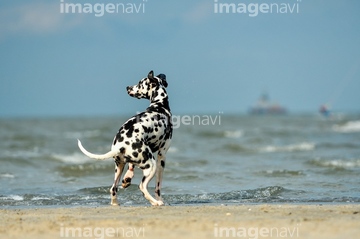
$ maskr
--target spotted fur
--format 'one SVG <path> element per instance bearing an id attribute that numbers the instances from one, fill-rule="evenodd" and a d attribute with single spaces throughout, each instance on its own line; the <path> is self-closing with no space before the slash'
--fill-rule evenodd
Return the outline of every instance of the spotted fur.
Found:
<path id="1" fill-rule="evenodd" d="M 111 201 L 111 205 L 118 205 L 117 198 L 117 192 L 119 181 L 125 166 L 128 162 L 128 169 L 122 181 L 122 186 L 125 188 L 129 186 L 134 175 L 134 165 L 143 170 L 143 177 L 139 187 L 143 193 L 145 198 L 149 200 L 152 205 L 162 205 L 164 204 L 160 194 L 163 172 L 165 165 L 166 153 L 170 146 L 172 135 L 171 113 L 166 88 L 168 85 L 165 74 L 154 76 L 153 71 L 150 71 L 147 77 L 140 80 L 137 85 L 127 87 L 127 91 L 130 96 L 140 99 L 142 98 L 150 100 L 150 106 L 144 111 L 132 117 L 123 124 L 117 133 L 112 143 L 111 150 L 107 153 L 100 155 L 91 153 L 86 150 L 78 139 L 78 145 L 81 151 L 90 158 L 101 159 L 105 159 L 113 157 L 115 161 L 115 172 L 114 183 L 110 189 Z M 155 193 L 156 199 L 151 196 L 147 190 L 148 183 L 153 178 L 156 173 L 156 180 Z"/>

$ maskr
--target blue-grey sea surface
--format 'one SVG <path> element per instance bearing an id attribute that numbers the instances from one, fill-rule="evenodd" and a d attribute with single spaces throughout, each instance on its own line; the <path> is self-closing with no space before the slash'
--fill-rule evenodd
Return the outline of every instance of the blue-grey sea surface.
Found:
<path id="1" fill-rule="evenodd" d="M 162 190 L 163 199 L 167 205 L 220 204 L 271 203 L 360 203 L 360 115 L 340 115 L 326 119 L 316 115 L 254 116 L 217 114 L 219 115 L 177 116 L 172 145 L 168 152 Z M 77 147 L 77 138 L 81 140 L 86 149 L 94 153 L 104 153 L 109 150 L 114 136 L 119 128 L 128 117 L 109 117 L 83 118 L 17 119 L 0 119 L 0 207 L 7 208 L 19 207 L 60 206 L 95 206 L 108 205 L 110 201 L 109 189 L 114 179 L 114 159 L 99 161 L 85 157 Z M 142 176 L 142 171 L 136 168 L 132 186 L 126 189 L 119 188 L 119 201 L 121 205 L 150 205 L 137 188 Z M 155 177 L 150 183 L 149 192 L 154 193 Z"/>

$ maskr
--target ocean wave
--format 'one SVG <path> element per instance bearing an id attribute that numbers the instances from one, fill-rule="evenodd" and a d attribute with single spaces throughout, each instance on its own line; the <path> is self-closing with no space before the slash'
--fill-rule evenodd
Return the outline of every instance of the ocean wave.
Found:
<path id="1" fill-rule="evenodd" d="M 76 194 L 65 195 L 43 194 L 33 194 L 0 196 L 1 206 L 32 206 L 67 205 L 98 205 L 109 204 L 110 200 L 109 187 L 95 187 L 93 188 L 86 188 L 78 190 Z M 168 204 L 192 204 L 215 203 L 235 203 L 243 201 L 252 202 L 256 202 L 280 199 L 280 195 L 287 190 L 279 186 L 270 186 L 262 188 L 249 190 L 233 191 L 221 193 L 182 194 L 177 194 L 163 195 L 164 201 Z M 120 204 L 131 205 L 148 205 L 147 201 L 143 196 L 136 185 L 131 185 L 130 187 L 125 189 L 119 188 L 119 200 Z"/>
<path id="2" fill-rule="evenodd" d="M 205 138 L 241 138 L 243 135 L 243 131 L 241 130 L 231 130 L 233 131 L 227 130 L 223 130 L 225 131 L 202 131 L 198 133 L 199 136 Z"/>
<path id="3" fill-rule="evenodd" d="M 76 177 L 91 176 L 98 175 L 109 174 L 113 171 L 113 167 L 114 167 L 112 163 L 107 163 L 96 161 L 93 162 L 95 163 L 75 164 L 69 164 L 58 166 L 57 169 L 61 176 L 66 177 Z"/>
<path id="4" fill-rule="evenodd" d="M 11 179 L 15 178 L 15 175 L 8 173 L 2 173 L 1 175 L 0 173 L 0 178 L 6 178 Z"/>
<path id="5" fill-rule="evenodd" d="M 109 195 L 106 195 L 107 197 L 96 195 L 52 195 L 54 194 L 49 195 L 39 194 L 27 194 L 23 195 L 10 195 L 6 196 L 0 195 L 0 206 L 11 207 L 15 206 L 18 207 L 48 206 L 79 206 L 79 205 L 83 206 L 98 205 L 107 204 Z"/>
<path id="6" fill-rule="evenodd" d="M 20 195 L 8 195 L 4 196 L 0 196 L 0 200 L 3 201 L 22 201 L 24 200 L 24 196 Z"/>
<path id="7" fill-rule="evenodd" d="M 99 130 L 87 130 L 89 131 L 77 132 L 78 131 L 70 132 L 65 132 L 64 135 L 67 138 L 74 139 L 87 138 L 91 138 L 96 137 L 101 135 L 101 131 Z"/>
<path id="8" fill-rule="evenodd" d="M 313 165 L 327 168 L 342 169 L 353 169 L 360 168 L 360 159 L 351 160 L 341 159 L 333 159 L 331 160 L 321 159 L 310 160 L 310 164 L 314 164 Z"/>
<path id="9" fill-rule="evenodd" d="M 171 147 L 168 149 L 168 153 L 176 153 L 180 150 L 174 146 L 175 147 Z"/>
<path id="10" fill-rule="evenodd" d="M 280 146 L 274 146 L 272 145 L 266 146 L 260 149 L 261 152 L 284 152 L 303 151 L 310 151 L 315 149 L 315 144 L 313 143 L 305 142 L 301 142 L 303 143 L 295 144 Z"/>
<path id="11" fill-rule="evenodd" d="M 5 158 L 14 158 L 18 159 L 29 158 L 36 158 L 40 157 L 44 155 L 45 154 L 41 152 L 38 147 L 33 147 L 32 149 L 26 150 L 16 149 L 18 150 L 4 150 L 0 152 L 0 159 Z"/>
<path id="12" fill-rule="evenodd" d="M 50 156 L 62 162 L 67 163 L 77 164 L 84 163 L 91 161 L 95 161 L 82 154 L 83 153 L 75 153 L 71 154 L 53 154 Z"/>
<path id="13" fill-rule="evenodd" d="M 236 131 L 224 131 L 224 137 L 229 138 L 239 138 L 243 136 L 243 131 L 239 130 L 234 130 Z"/>
<path id="14" fill-rule="evenodd" d="M 84 194 L 92 194 L 92 195 L 108 193 L 110 188 L 109 186 L 100 186 L 102 187 L 97 187 L 85 188 L 79 189 L 77 192 Z M 129 189 L 133 187 L 133 185 L 130 185 Z M 119 188 L 120 190 L 122 189 L 120 188 Z"/>
<path id="15" fill-rule="evenodd" d="M 276 177 L 288 177 L 299 176 L 303 176 L 305 175 L 303 171 L 299 170 L 266 170 L 264 171 L 260 171 L 258 174 L 265 176 Z"/>
<path id="16" fill-rule="evenodd" d="M 330 202 L 360 202 L 360 197 L 321 197 L 309 198 L 303 197 L 304 191 L 298 190 L 292 190 L 279 186 L 270 186 L 261 188 L 245 190 L 235 190 L 226 192 L 218 193 L 180 194 L 163 194 L 163 198 L 166 205 L 222 204 L 231 203 L 275 203 L 279 202 L 283 203 L 316 202 L 323 203 Z M 84 188 L 70 194 L 58 195 L 60 194 L 33 194 L 0 196 L 0 206 L 10 207 L 17 206 L 23 207 L 46 206 L 90 206 L 109 205 L 110 201 L 109 187 L 96 187 L 92 188 Z M 132 185 L 125 189 L 119 188 L 118 199 L 121 206 L 129 206 L 150 205 L 139 190 L 136 185 Z"/>
<path id="17" fill-rule="evenodd" d="M 247 190 L 233 191 L 222 193 L 207 193 L 192 195 L 193 194 L 171 195 L 164 195 L 164 199 L 174 204 L 187 204 L 210 203 L 238 203 L 242 201 L 253 202 L 258 202 L 263 201 L 272 200 L 279 197 L 282 192 L 286 191 L 286 189 L 282 187 L 278 186 L 269 186 L 271 187 L 258 188 L 260 189 Z"/>
<path id="18" fill-rule="evenodd" d="M 351 133 L 360 132 L 360 121 L 349 121 L 346 123 L 341 125 L 337 124 L 333 125 L 332 128 L 334 131 L 342 133 Z"/>
<path id="19" fill-rule="evenodd" d="M 335 143 L 327 142 L 325 143 L 321 143 L 317 144 L 317 148 L 323 148 L 332 150 L 333 149 L 343 149 L 341 148 L 348 149 L 356 149 L 360 148 L 360 142 L 353 142 Z"/>
<path id="20" fill-rule="evenodd" d="M 256 151 L 246 146 L 240 144 L 234 143 L 229 143 L 227 144 L 226 144 L 222 147 L 220 148 L 227 150 L 231 152 L 238 153 L 251 153 L 256 152 Z"/>
<path id="21" fill-rule="evenodd" d="M 30 199 L 33 201 L 42 200 L 51 200 L 51 197 L 45 196 L 36 196 L 36 195 Z"/>

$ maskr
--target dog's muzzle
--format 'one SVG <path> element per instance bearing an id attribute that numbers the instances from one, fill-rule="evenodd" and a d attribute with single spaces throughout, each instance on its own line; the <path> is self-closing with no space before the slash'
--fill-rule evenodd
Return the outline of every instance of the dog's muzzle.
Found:
<path id="1" fill-rule="evenodd" d="M 131 93 L 132 89 L 132 87 L 131 86 L 127 86 L 126 89 L 129 95 Z"/>
<path id="2" fill-rule="evenodd" d="M 126 86 L 127 92 L 130 96 L 134 97 L 137 95 L 133 92 L 131 91 L 133 90 L 131 86 L 127 86 L 127 88 Z"/>

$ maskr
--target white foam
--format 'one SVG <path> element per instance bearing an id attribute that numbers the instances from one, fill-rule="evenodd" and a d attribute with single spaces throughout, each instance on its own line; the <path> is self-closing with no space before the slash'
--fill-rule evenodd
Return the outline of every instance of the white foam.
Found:
<path id="1" fill-rule="evenodd" d="M 0 174 L 0 178 L 14 178 L 16 177 L 12 174 L 6 173 L 2 173 L 4 174 Z"/>
<path id="2" fill-rule="evenodd" d="M 337 132 L 345 133 L 360 132 L 360 121 L 350 121 L 342 125 L 338 125 L 340 124 L 333 125 L 332 129 Z"/>
<path id="3" fill-rule="evenodd" d="M 19 195 L 11 195 L 3 197 L 2 198 L 2 199 L 7 200 L 22 201 L 24 200 L 24 197 Z"/>
<path id="4" fill-rule="evenodd" d="M 239 130 L 235 130 L 237 131 L 225 131 L 224 133 L 225 137 L 230 138 L 239 138 L 243 136 L 243 131 Z"/>
<path id="5" fill-rule="evenodd" d="M 174 147 L 171 147 L 168 149 L 168 153 L 174 153 L 178 152 L 178 148 Z"/>
<path id="6" fill-rule="evenodd" d="M 351 161 L 347 160 L 343 160 L 339 159 L 340 160 L 323 161 L 319 162 L 319 164 L 326 167 L 343 168 L 353 168 L 360 167 L 360 160 Z"/>
<path id="7" fill-rule="evenodd" d="M 25 155 L 28 158 L 35 158 L 39 157 L 43 155 L 40 151 L 38 147 L 35 147 L 31 150 L 5 150 L 0 153 L 1 156 L 3 157 L 20 158 L 24 158 Z"/>
<path id="8" fill-rule="evenodd" d="M 100 135 L 101 134 L 100 130 L 88 130 L 90 131 L 78 132 L 65 132 L 65 137 L 68 138 L 74 139 L 85 138 L 95 137 Z"/>
<path id="9" fill-rule="evenodd" d="M 86 156 L 81 153 L 74 153 L 69 155 L 59 154 L 54 154 L 51 156 L 65 163 L 73 163 L 75 164 L 84 163 L 91 160 Z"/>
<path id="10" fill-rule="evenodd" d="M 272 145 L 261 148 L 260 151 L 265 152 L 284 152 L 303 151 L 309 151 L 314 150 L 316 144 L 307 142 L 301 142 L 303 143 L 287 145 L 283 146 L 272 146 Z"/>
<path id="11" fill-rule="evenodd" d="M 31 199 L 32 201 L 41 200 L 51 200 L 51 198 L 38 196 L 36 196 Z"/>

